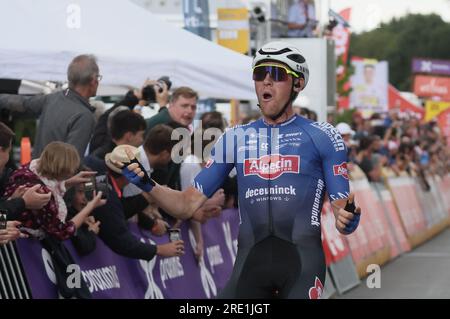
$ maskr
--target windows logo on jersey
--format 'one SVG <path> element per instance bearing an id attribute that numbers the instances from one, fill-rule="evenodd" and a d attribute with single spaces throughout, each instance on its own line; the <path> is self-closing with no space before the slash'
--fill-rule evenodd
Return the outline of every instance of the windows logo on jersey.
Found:
<path id="1" fill-rule="evenodd" d="M 340 175 L 346 179 L 348 180 L 349 179 L 348 174 L 347 164 L 348 163 L 344 162 L 338 165 L 333 165 L 333 170 L 334 176 L 336 176 Z"/>
<path id="2" fill-rule="evenodd" d="M 244 176 L 253 175 L 257 175 L 261 178 L 268 180 L 269 179 L 273 180 L 285 173 L 291 173 L 298 174 L 300 170 L 300 156 L 288 155 L 273 154 L 271 155 L 265 155 L 259 158 L 244 159 Z"/>

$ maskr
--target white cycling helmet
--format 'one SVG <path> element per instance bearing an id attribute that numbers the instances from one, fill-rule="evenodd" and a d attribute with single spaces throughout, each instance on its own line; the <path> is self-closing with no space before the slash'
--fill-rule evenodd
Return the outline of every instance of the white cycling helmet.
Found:
<path id="1" fill-rule="evenodd" d="M 302 74 L 304 78 L 305 82 L 304 88 L 307 85 L 309 77 L 309 69 L 305 59 L 298 49 L 288 43 L 280 41 L 274 41 L 266 44 L 256 52 L 256 54 L 253 60 L 252 67 L 253 68 L 258 64 L 265 61 L 275 61 L 280 62 L 288 66 L 294 72 L 298 74 Z"/>

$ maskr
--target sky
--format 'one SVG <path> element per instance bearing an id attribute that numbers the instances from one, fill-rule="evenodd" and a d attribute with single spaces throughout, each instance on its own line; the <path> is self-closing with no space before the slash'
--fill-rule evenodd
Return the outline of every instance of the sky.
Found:
<path id="1" fill-rule="evenodd" d="M 375 28 L 382 22 L 388 22 L 394 17 L 400 17 L 410 13 L 423 13 L 421 14 L 435 13 L 442 16 L 443 21 L 450 22 L 450 0 L 319 0 L 322 4 L 322 14 L 327 11 L 326 7 L 328 3 L 329 7 L 337 12 L 348 7 L 352 7 L 352 13 L 350 23 L 354 32 L 359 32 L 371 30 Z"/>

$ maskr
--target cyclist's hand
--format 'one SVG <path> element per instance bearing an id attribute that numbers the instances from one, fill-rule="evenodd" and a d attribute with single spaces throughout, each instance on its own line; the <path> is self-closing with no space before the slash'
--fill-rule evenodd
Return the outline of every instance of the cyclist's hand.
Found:
<path id="1" fill-rule="evenodd" d="M 141 189 L 146 192 L 150 192 L 154 185 L 147 173 L 145 171 L 142 165 L 134 156 L 130 149 L 126 148 L 125 151 L 130 161 L 130 164 L 126 165 L 123 163 L 116 162 L 111 160 L 112 164 L 122 170 L 122 175 L 131 183 L 135 185 Z"/>
<path id="2" fill-rule="evenodd" d="M 336 223 L 336 227 L 339 232 L 346 235 L 351 233 L 355 231 L 359 224 L 361 213 L 361 208 L 355 206 L 354 199 L 354 193 L 350 193 L 345 207 L 341 208 L 334 204 L 333 205 L 337 211 L 335 211 Z"/>

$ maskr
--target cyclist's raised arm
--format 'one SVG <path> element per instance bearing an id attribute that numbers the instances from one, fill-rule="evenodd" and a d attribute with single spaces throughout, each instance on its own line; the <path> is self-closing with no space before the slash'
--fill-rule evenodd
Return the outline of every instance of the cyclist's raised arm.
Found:
<path id="1" fill-rule="evenodd" d="M 192 186 L 183 191 L 179 191 L 154 183 L 155 184 L 149 192 L 142 194 L 147 198 L 152 200 L 160 207 L 169 213 L 174 217 L 180 219 L 187 219 L 192 218 L 201 221 L 204 216 L 194 215 L 194 214 L 203 204 L 208 199 L 205 195 Z M 131 167 L 132 163 L 129 168 Z"/>

